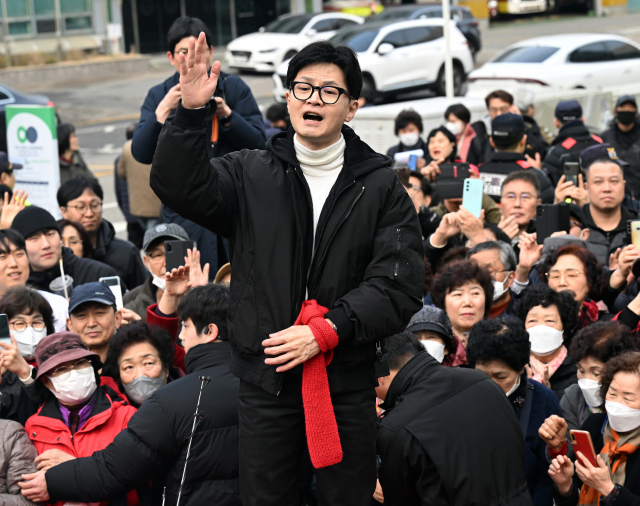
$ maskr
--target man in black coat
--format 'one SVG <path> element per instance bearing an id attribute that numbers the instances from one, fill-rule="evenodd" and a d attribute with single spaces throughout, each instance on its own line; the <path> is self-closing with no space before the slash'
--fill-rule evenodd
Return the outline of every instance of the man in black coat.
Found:
<path id="1" fill-rule="evenodd" d="M 117 276 L 116 272 L 112 267 L 95 260 L 75 257 L 71 249 L 62 246 L 60 231 L 56 221 L 52 215 L 44 209 L 34 206 L 30 206 L 19 212 L 14 219 L 11 228 L 19 233 L 24 237 L 30 266 L 30 273 L 27 284 L 41 290 L 51 292 L 49 285 L 56 278 L 61 276 L 59 263 L 62 258 L 65 274 L 71 276 L 75 286 L 97 281 L 102 277 Z"/>
<path id="2" fill-rule="evenodd" d="M 626 193 L 637 200 L 640 200 L 640 127 L 638 123 L 638 109 L 635 97 L 631 95 L 623 95 L 617 99 L 615 110 L 615 120 L 608 130 L 602 133 L 603 142 L 611 145 L 622 160 L 629 164 L 624 171 L 624 175 L 626 183 Z"/>
<path id="3" fill-rule="evenodd" d="M 602 142 L 601 138 L 590 133 L 585 124 L 581 105 L 576 100 L 567 100 L 556 104 L 554 124 L 559 131 L 547 153 L 542 169 L 549 177 L 555 187 L 564 173 L 564 162 L 579 162 L 580 153 L 586 148 Z"/>
<path id="4" fill-rule="evenodd" d="M 221 73 L 218 86 L 213 97 L 205 119 L 206 144 L 209 157 L 221 157 L 231 152 L 246 149 L 263 149 L 266 139 L 262 115 L 250 89 L 240 77 Z M 166 119 L 175 112 L 180 96 L 179 53 L 186 54 L 188 42 L 191 38 L 197 38 L 201 32 L 205 32 L 209 55 L 206 66 L 210 67 L 213 48 L 211 32 L 199 18 L 182 17 L 175 20 L 168 32 L 168 49 L 167 56 L 171 64 L 176 68 L 176 72 L 162 83 L 151 88 L 142 106 L 140 120 L 135 130 L 131 148 L 134 158 L 141 163 L 151 164 L 162 127 Z M 218 269 L 229 261 L 225 242 L 214 233 L 182 217 L 171 209 L 163 205 L 162 214 L 162 221 L 166 223 L 176 223 L 186 230 L 191 240 L 196 242 L 201 252 L 203 264 L 210 263 L 212 278 Z"/>
<path id="5" fill-rule="evenodd" d="M 176 504 L 197 404 L 201 417 L 194 433 L 180 504 L 184 506 L 214 505 L 219 506 L 241 506 L 238 478 L 238 394 L 239 380 L 228 371 L 231 348 L 227 340 L 227 310 L 229 299 L 229 289 L 222 285 L 208 285 L 195 288 L 184 297 L 179 306 L 179 313 L 184 325 L 181 334 L 187 354 L 185 360 L 188 375 L 161 388 L 143 404 L 129 422 L 127 429 L 119 434 L 110 445 L 90 457 L 72 460 L 51 468 L 34 484 L 42 500 L 80 502 L 97 502 L 152 481 L 151 504 L 161 504 L 163 490 L 166 486 L 166 504 Z M 203 376 L 209 379 L 200 395 Z"/>
<path id="6" fill-rule="evenodd" d="M 380 379 L 380 385 L 376 390 L 378 397 L 385 400 L 381 407 L 385 410 L 379 423 L 377 450 L 381 460 L 379 475 L 385 506 L 500 504 L 507 506 L 529 506 L 533 504 L 527 485 L 525 473 L 524 444 L 520 427 L 513 410 L 501 389 L 485 374 L 474 370 L 444 367 L 425 351 L 421 343 L 412 334 L 402 333 L 385 340 L 385 356 L 392 374 Z"/>
<path id="7" fill-rule="evenodd" d="M 320 504 L 367 506 L 375 487 L 375 364 L 383 338 L 405 328 L 411 316 L 422 307 L 424 280 L 420 227 L 413 202 L 391 168 L 391 159 L 374 152 L 345 125 L 356 114 L 363 79 L 354 51 L 322 40 L 306 46 L 290 61 L 287 78 L 287 96 L 292 128 L 271 138 L 265 150 L 246 150 L 209 161 L 204 126 L 208 100 L 215 90 L 219 61 L 212 67 L 210 79 L 201 56 L 207 45 L 202 33 L 196 44 L 190 40 L 188 57 L 180 56 L 182 102 L 162 130 L 151 174 L 151 186 L 164 203 L 184 216 L 230 239 L 232 274 L 230 313 L 231 371 L 240 378 L 240 475 L 244 506 L 294 504 L 298 501 L 297 471 L 307 445 L 315 467 Z M 177 163 L 189 169 L 176 170 Z"/>

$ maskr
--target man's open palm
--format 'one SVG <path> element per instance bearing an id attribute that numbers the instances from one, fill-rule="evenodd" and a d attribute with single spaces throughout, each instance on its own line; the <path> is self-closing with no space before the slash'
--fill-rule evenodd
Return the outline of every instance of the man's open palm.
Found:
<path id="1" fill-rule="evenodd" d="M 215 91 L 220 71 L 220 62 L 216 61 L 212 66 L 210 75 L 207 74 L 207 64 L 210 58 L 210 54 L 205 35 L 202 31 L 198 38 L 197 43 L 193 38 L 189 39 L 187 56 L 181 53 L 178 56 L 180 63 L 180 83 L 181 87 L 182 103 L 185 108 L 192 109 L 203 107 L 210 101 Z"/>

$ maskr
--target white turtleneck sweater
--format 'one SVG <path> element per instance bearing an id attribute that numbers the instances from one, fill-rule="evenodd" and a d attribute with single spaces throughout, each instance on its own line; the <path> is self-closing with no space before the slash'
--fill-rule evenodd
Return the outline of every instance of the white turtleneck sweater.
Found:
<path id="1" fill-rule="evenodd" d="M 340 139 L 335 143 L 325 148 L 315 151 L 303 146 L 297 139 L 297 135 L 294 135 L 294 145 L 297 158 L 310 190 L 312 199 L 314 231 L 314 246 L 315 244 L 315 235 L 320 215 L 325 202 L 341 171 L 343 166 L 346 143 L 341 133 Z"/>

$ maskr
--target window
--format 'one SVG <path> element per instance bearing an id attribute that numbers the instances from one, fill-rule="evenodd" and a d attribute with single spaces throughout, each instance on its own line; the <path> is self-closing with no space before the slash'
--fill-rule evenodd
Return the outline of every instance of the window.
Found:
<path id="1" fill-rule="evenodd" d="M 60 9 L 63 14 L 69 13 L 73 13 L 86 12 L 91 10 L 90 0 L 60 0 Z"/>
<path id="2" fill-rule="evenodd" d="M 81 17 L 65 18 L 65 31 L 82 30 L 86 30 L 91 29 L 92 25 L 90 16 L 85 16 Z"/>
<path id="3" fill-rule="evenodd" d="M 56 31 L 56 24 L 54 19 L 43 19 L 41 20 L 36 20 L 36 29 L 39 34 L 46 33 L 52 33 Z"/>
<path id="4" fill-rule="evenodd" d="M 347 19 L 336 19 L 335 21 L 335 25 L 334 29 L 339 29 L 346 26 L 357 26 L 357 24 L 355 21 Z"/>
<path id="5" fill-rule="evenodd" d="M 30 21 L 23 21 L 19 22 L 9 22 L 9 35 L 27 35 L 31 34 L 32 30 Z"/>
<path id="6" fill-rule="evenodd" d="M 27 0 L 6 0 L 7 10 L 8 17 L 22 17 L 31 15 L 30 6 L 30 2 Z"/>
<path id="7" fill-rule="evenodd" d="M 287 33 L 292 34 L 299 33 L 310 20 L 313 16 L 311 13 L 306 15 L 294 16 L 288 16 L 284 18 L 276 20 L 268 24 L 265 28 L 265 32 L 280 33 Z"/>
<path id="8" fill-rule="evenodd" d="M 461 8 L 463 9 L 460 9 L 462 16 L 463 19 L 475 19 L 472 13 L 467 9 Z"/>
<path id="9" fill-rule="evenodd" d="M 0 89 L 0 101 L 8 100 L 8 99 L 12 98 L 9 94 L 4 91 L 5 90 Z"/>
<path id="10" fill-rule="evenodd" d="M 330 18 L 328 19 L 323 19 L 315 23 L 310 29 L 315 29 L 318 33 L 335 30 L 335 19 Z"/>
<path id="11" fill-rule="evenodd" d="M 569 55 L 569 62 L 584 63 L 611 61 L 611 54 L 607 50 L 603 42 L 596 42 L 581 47 L 575 50 Z"/>
<path id="12" fill-rule="evenodd" d="M 353 28 L 347 27 L 332 37 L 330 40 L 334 45 L 346 45 L 352 48 L 356 52 L 363 52 L 367 50 L 378 34 L 379 30 L 378 28 L 370 29 L 363 28 L 359 25 Z"/>
<path id="13" fill-rule="evenodd" d="M 403 47 L 406 43 L 404 33 L 405 35 L 406 30 L 396 30 L 386 35 L 380 43 L 388 43 L 392 45 L 396 48 Z"/>
<path id="14" fill-rule="evenodd" d="M 443 36 L 443 27 L 417 27 L 405 30 L 406 45 L 412 45 L 424 43 L 432 41 Z"/>
<path id="15" fill-rule="evenodd" d="M 621 41 L 606 41 L 605 43 L 608 50 L 612 56 L 612 59 L 617 60 L 635 59 L 640 58 L 640 50 L 633 46 L 629 44 L 625 43 Z"/>
<path id="16" fill-rule="evenodd" d="M 34 0 L 34 10 L 36 15 L 55 15 L 55 11 L 54 0 Z"/>
<path id="17" fill-rule="evenodd" d="M 520 47 L 512 48 L 499 55 L 492 61 L 495 63 L 501 62 L 510 63 L 541 63 L 548 59 L 552 55 L 558 51 L 558 47 L 552 47 L 537 46 L 533 47 Z"/>

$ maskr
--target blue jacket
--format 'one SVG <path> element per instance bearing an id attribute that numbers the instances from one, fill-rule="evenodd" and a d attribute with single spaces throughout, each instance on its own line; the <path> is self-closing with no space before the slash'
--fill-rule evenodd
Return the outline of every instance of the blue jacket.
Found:
<path id="1" fill-rule="evenodd" d="M 532 401 L 525 441 L 525 467 L 527 483 L 535 506 L 553 506 L 553 483 L 548 474 L 549 465 L 546 454 L 546 443 L 539 437 L 538 430 L 545 420 L 553 414 L 562 416 L 561 410 L 558 399 L 554 392 L 533 379 L 526 379 L 528 388 L 532 388 Z M 521 385 L 509 398 L 516 411 L 516 416 L 520 421 L 524 408 L 523 401 L 526 396 L 525 383 L 521 381 Z M 526 377 L 523 373 L 522 380 Z"/>
<path id="2" fill-rule="evenodd" d="M 219 135 L 217 144 L 207 143 L 209 158 L 221 157 L 231 152 L 246 149 L 263 149 L 266 141 L 262 115 L 249 87 L 239 77 L 221 72 L 215 94 L 222 97 L 233 112 L 228 127 L 219 124 Z M 173 76 L 150 89 L 141 109 L 140 120 L 135 130 L 131 148 L 134 158 L 141 163 L 152 164 L 159 136 L 163 125 L 156 120 L 155 109 L 172 87 L 179 83 L 179 75 L 177 71 Z M 162 222 L 180 224 L 188 234 L 190 239 L 196 241 L 201 254 L 202 265 L 210 263 L 210 279 L 212 280 L 218 269 L 228 261 L 228 243 L 212 232 L 180 216 L 163 205 L 162 212 Z M 205 119 L 207 139 L 211 138 L 213 111 Z"/>

